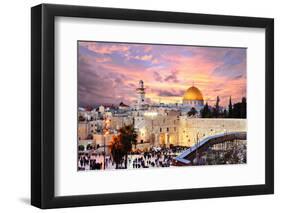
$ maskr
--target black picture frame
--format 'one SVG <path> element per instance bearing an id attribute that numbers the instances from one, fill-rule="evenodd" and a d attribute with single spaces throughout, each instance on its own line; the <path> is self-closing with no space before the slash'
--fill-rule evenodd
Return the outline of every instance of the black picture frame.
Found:
<path id="1" fill-rule="evenodd" d="M 31 8 L 31 204 L 37 207 L 45 209 L 52 208 L 114 204 L 148 202 L 176 200 L 206 198 L 216 198 L 220 197 L 270 194 L 274 193 L 274 19 L 264 18 L 200 14 L 172 12 L 108 8 L 96 7 L 74 6 L 46 4 L 42 4 Z M 265 59 L 266 110 L 265 147 L 265 184 L 258 185 L 232 186 L 208 188 L 168 190 L 121 193 L 65 196 L 56 197 L 54 194 L 55 184 L 54 180 L 55 176 L 54 144 L 55 124 L 55 107 L 54 62 L 55 58 L 54 35 L 54 29 L 55 17 L 59 16 L 68 17 L 92 18 L 154 22 L 191 24 L 261 28 L 265 29 L 266 38 Z"/>

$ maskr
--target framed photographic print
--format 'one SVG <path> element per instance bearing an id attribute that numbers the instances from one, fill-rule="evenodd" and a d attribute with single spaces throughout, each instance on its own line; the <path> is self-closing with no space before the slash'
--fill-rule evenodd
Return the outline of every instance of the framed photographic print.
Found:
<path id="1" fill-rule="evenodd" d="M 267 194 L 274 193 L 274 20 L 269 18 L 244 17 L 170 12 L 43 4 L 31 8 L 31 59 L 32 104 L 31 177 L 31 204 L 41 208 L 51 208 L 145 202 Z"/>

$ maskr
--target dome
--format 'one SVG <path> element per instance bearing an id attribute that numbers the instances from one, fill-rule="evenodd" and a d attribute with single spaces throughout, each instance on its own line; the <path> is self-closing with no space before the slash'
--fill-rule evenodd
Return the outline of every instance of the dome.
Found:
<path id="1" fill-rule="evenodd" d="M 203 101 L 203 96 L 200 90 L 196 87 L 193 86 L 186 90 L 185 94 L 184 92 L 183 101 L 188 101 L 192 100 Z"/>

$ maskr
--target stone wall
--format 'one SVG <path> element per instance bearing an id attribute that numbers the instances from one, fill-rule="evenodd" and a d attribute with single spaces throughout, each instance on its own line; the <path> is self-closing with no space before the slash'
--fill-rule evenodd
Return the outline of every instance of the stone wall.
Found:
<path id="1" fill-rule="evenodd" d="M 212 135 L 220 133 L 228 132 L 247 131 L 247 120 L 245 119 L 206 119 L 208 118 L 202 119 L 192 119 L 183 117 L 180 119 L 179 132 L 179 145 L 191 146 L 195 144 L 197 140 L 197 138 L 199 139 L 203 137 Z"/>
<path id="2" fill-rule="evenodd" d="M 247 119 L 210 119 L 192 118 L 185 116 L 158 116 L 154 118 L 144 118 L 143 128 L 138 129 L 139 138 L 138 139 L 139 141 L 148 142 L 155 146 L 161 146 L 165 145 L 168 146 L 171 144 L 175 145 L 190 146 L 194 145 L 197 141 L 203 137 L 225 132 L 240 131 L 247 131 Z"/>
<path id="3" fill-rule="evenodd" d="M 247 131 L 247 119 L 224 119 L 192 118 L 175 114 L 176 115 L 160 115 L 153 117 L 139 116 L 141 117 L 135 117 L 135 128 L 137 129 L 138 137 L 138 143 L 150 143 L 151 146 L 168 146 L 171 144 L 185 146 L 193 146 L 197 141 L 204 137 L 220 133 L 242 131 Z M 111 121 L 110 128 L 118 130 L 117 129 L 125 125 L 130 125 L 133 121 L 132 117 L 113 117 Z M 80 140 L 86 140 L 89 133 L 89 127 L 84 123 L 79 123 L 78 134 Z M 93 142 L 96 144 L 103 145 L 104 136 L 100 134 L 93 134 Z M 107 146 L 112 139 L 112 135 L 117 134 L 117 131 L 105 137 L 105 142 Z"/>

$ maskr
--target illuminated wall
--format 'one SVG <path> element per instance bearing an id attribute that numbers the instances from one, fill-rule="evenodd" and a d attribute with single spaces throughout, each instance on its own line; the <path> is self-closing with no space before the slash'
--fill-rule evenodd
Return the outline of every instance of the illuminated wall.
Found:
<path id="1" fill-rule="evenodd" d="M 155 117 L 144 117 L 144 121 L 142 123 L 142 127 L 138 129 L 139 136 L 138 141 L 148 142 L 152 145 L 157 146 L 161 146 L 165 145 L 168 146 L 172 144 L 174 145 L 191 146 L 195 144 L 197 140 L 203 137 L 225 132 L 238 131 L 247 131 L 247 119 L 209 119 L 189 118 L 186 116 L 157 116 Z"/>
<path id="2" fill-rule="evenodd" d="M 181 117 L 179 127 L 179 143 L 180 145 L 191 146 L 195 144 L 197 140 L 197 136 L 199 140 L 200 138 L 212 135 L 226 132 L 239 131 L 247 131 L 247 120 L 245 119 L 197 119 L 199 118 L 192 119 L 184 117 Z"/>

